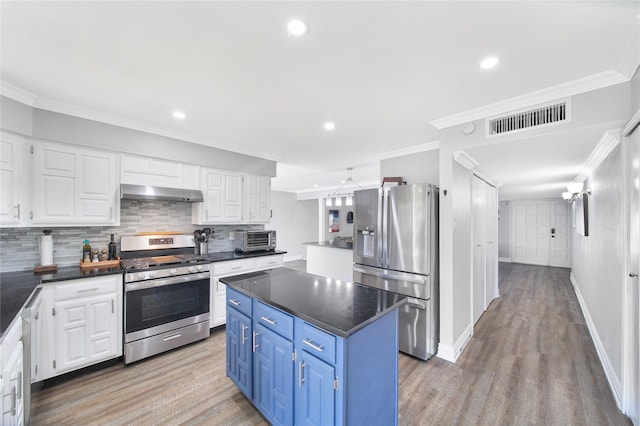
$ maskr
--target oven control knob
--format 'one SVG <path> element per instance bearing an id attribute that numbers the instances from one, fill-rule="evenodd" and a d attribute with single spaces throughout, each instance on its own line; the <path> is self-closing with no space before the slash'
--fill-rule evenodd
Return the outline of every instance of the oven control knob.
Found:
<path id="1" fill-rule="evenodd" d="M 175 269 L 171 269 L 170 272 L 171 275 L 176 275 L 177 273 L 177 269 L 173 268 Z"/>
<path id="2" fill-rule="evenodd" d="M 149 277 L 150 278 L 155 278 L 157 275 L 157 271 L 151 271 L 148 273 Z"/>
<path id="3" fill-rule="evenodd" d="M 196 267 L 199 272 L 203 271 L 204 269 L 205 268 L 201 265 L 197 265 Z"/>
<path id="4" fill-rule="evenodd" d="M 198 269 L 194 266 L 192 266 L 188 268 L 188 272 L 190 273 L 194 273 L 198 271 Z"/>
<path id="5" fill-rule="evenodd" d="M 139 272 L 141 273 L 137 273 L 137 277 L 140 281 L 141 280 L 145 279 L 145 273 L 143 272 Z"/>

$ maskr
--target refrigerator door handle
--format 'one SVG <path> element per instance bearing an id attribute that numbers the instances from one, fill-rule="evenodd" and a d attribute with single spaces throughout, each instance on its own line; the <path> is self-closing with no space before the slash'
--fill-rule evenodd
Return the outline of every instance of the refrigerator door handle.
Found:
<path id="1" fill-rule="evenodd" d="M 404 281 L 413 283 L 427 285 L 427 279 L 416 278 L 399 275 L 391 273 L 377 273 L 368 269 L 360 268 L 354 265 L 353 270 L 361 273 L 379 277 L 392 279 Z"/>

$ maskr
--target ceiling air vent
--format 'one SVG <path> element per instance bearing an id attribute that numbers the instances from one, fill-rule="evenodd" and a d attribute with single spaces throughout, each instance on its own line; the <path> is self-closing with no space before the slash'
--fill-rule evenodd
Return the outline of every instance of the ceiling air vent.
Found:
<path id="1" fill-rule="evenodd" d="M 556 103 L 537 107 L 536 108 L 509 114 L 509 115 L 487 119 L 487 137 L 494 136 L 548 126 L 565 123 L 570 121 L 570 105 L 568 100 Z"/>

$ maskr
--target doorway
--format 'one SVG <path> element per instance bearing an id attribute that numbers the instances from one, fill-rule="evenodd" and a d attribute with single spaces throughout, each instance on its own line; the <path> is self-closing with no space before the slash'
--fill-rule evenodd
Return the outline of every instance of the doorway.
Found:
<path id="1" fill-rule="evenodd" d="M 627 228 L 625 286 L 624 319 L 623 350 L 624 356 L 623 371 L 623 404 L 627 413 L 635 425 L 640 425 L 640 284 L 638 275 L 640 271 L 640 115 L 636 114 L 634 118 L 622 131 L 626 151 L 625 172 L 627 185 L 626 192 L 628 203 L 626 210 L 626 224 Z"/>
<path id="2" fill-rule="evenodd" d="M 570 211 L 569 204 L 560 198 L 550 200 L 511 200 L 511 262 L 561 267 L 571 267 Z"/>

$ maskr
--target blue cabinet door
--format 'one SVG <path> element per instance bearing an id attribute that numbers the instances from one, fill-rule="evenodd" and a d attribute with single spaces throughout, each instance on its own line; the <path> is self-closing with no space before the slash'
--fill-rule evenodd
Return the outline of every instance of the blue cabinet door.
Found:
<path id="1" fill-rule="evenodd" d="M 331 425 L 335 424 L 335 397 L 334 380 L 335 378 L 334 367 L 320 360 L 304 351 L 300 351 L 298 355 L 298 366 L 296 374 L 296 405 L 295 409 L 297 425 Z"/>
<path id="2" fill-rule="evenodd" d="M 258 323 L 254 323 L 254 332 L 255 346 L 253 370 L 254 395 L 253 400 L 254 405 L 259 408 L 268 421 L 275 425 L 293 425 L 293 403 L 294 393 L 293 382 L 294 376 L 293 343 L 270 330 Z"/>
<path id="3" fill-rule="evenodd" d="M 252 324 L 250 319 L 243 314 L 232 308 L 228 307 L 227 312 L 226 339 L 227 375 L 250 400 L 252 397 L 252 339 Z"/>

